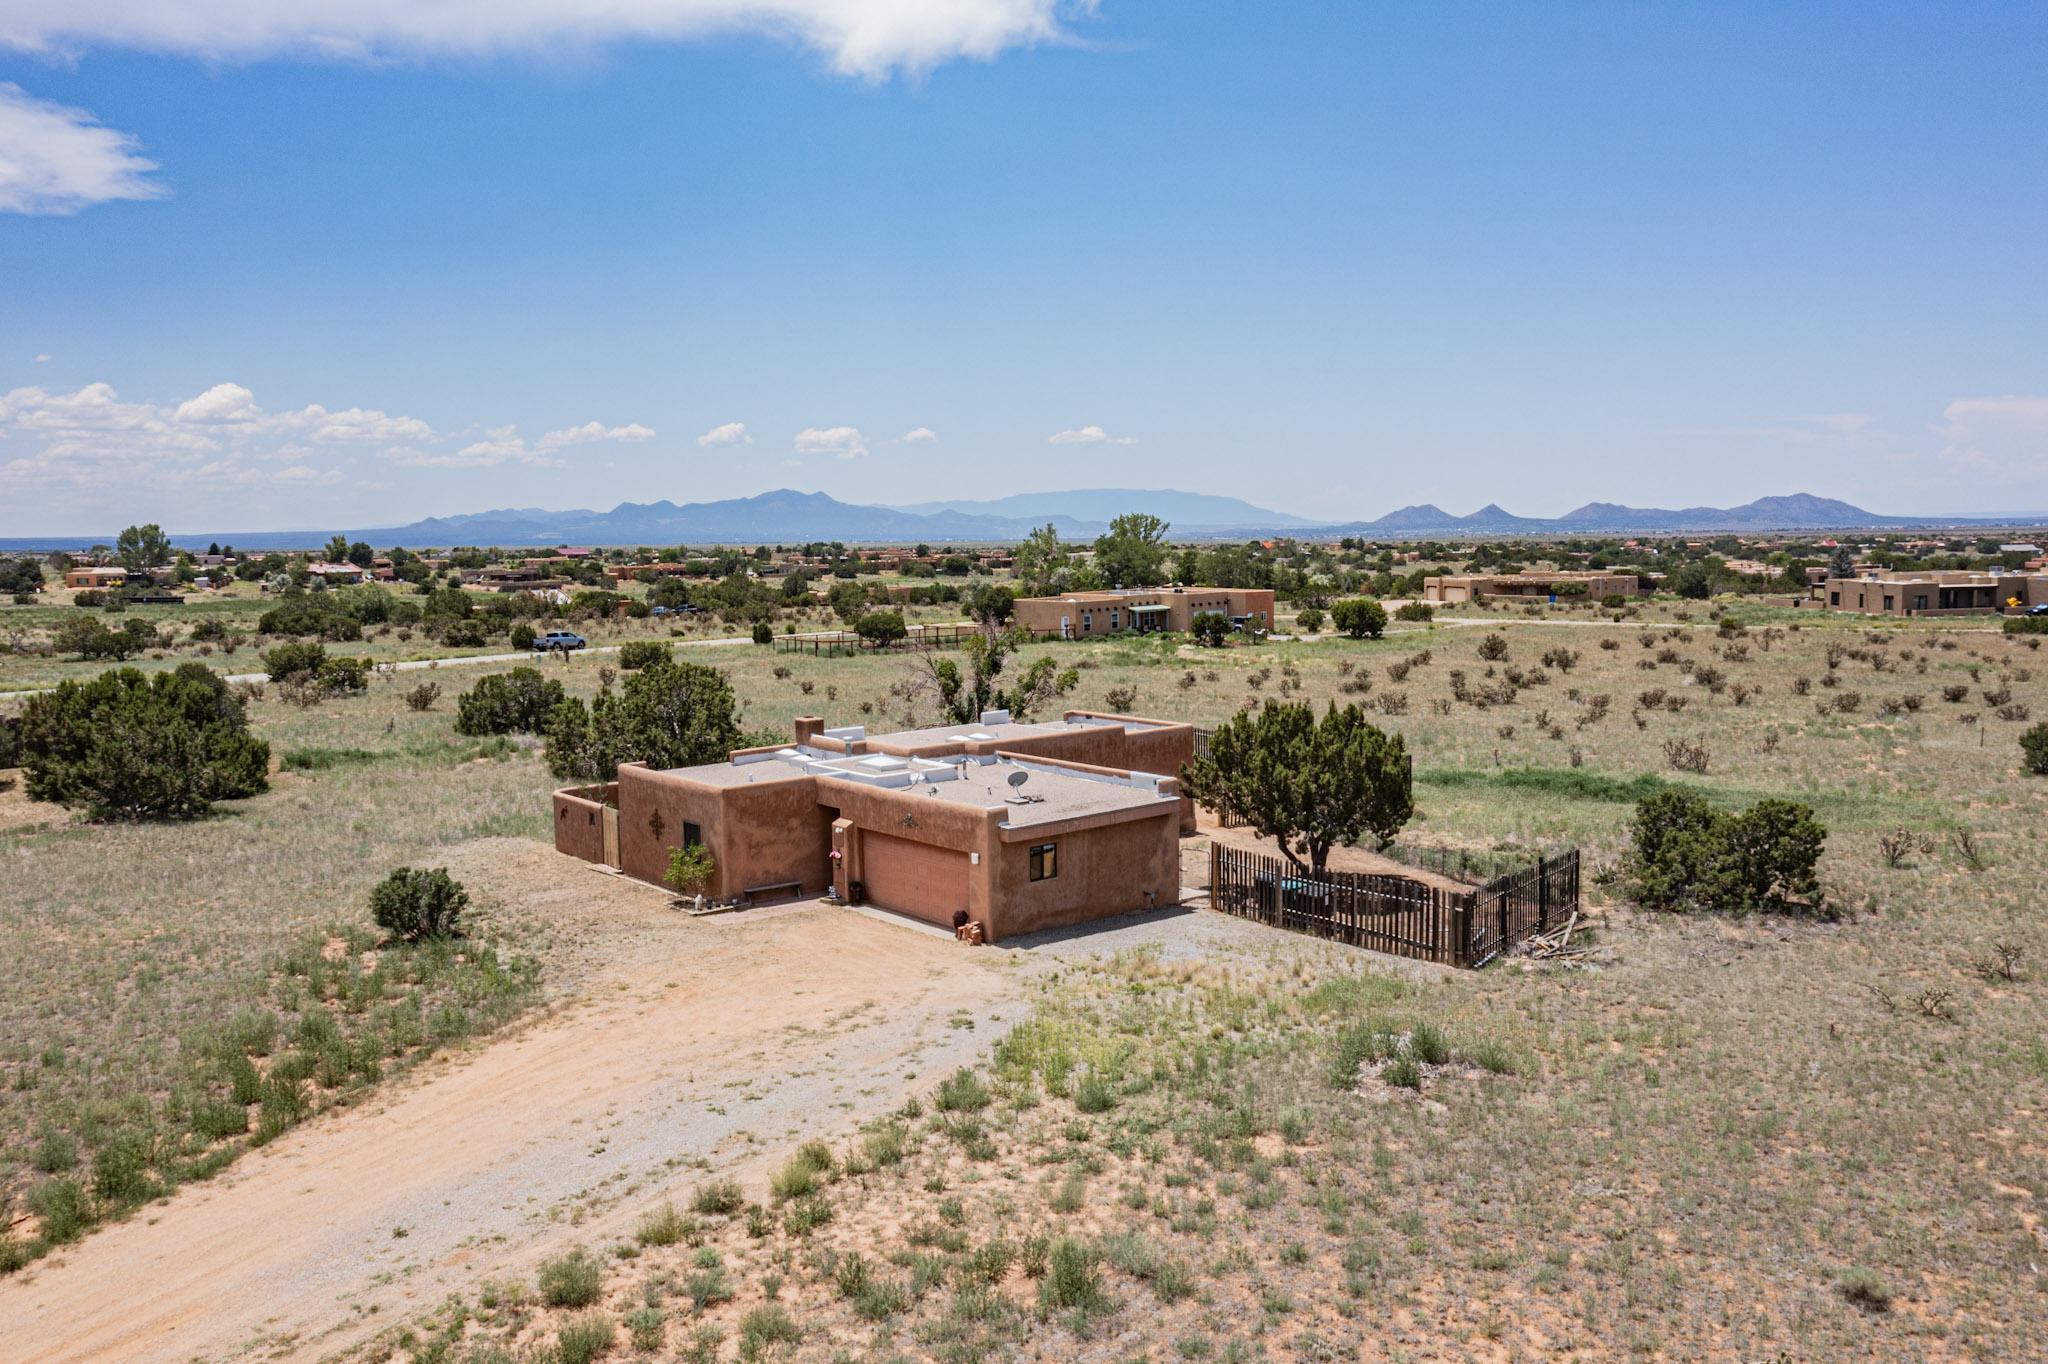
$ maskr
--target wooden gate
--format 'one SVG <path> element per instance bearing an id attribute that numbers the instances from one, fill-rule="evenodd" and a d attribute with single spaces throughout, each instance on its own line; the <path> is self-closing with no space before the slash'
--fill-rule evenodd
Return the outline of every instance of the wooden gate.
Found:
<path id="1" fill-rule="evenodd" d="M 619 828 L 619 809 L 614 805 L 607 804 L 602 809 L 602 851 L 604 864 L 616 869 L 621 867 Z"/>

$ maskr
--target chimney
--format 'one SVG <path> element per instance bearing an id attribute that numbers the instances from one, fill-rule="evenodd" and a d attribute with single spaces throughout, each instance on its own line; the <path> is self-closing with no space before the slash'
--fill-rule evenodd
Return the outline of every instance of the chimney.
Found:
<path id="1" fill-rule="evenodd" d="M 825 727 L 823 717 L 811 716 L 799 716 L 794 719 L 795 743 L 800 746 L 813 743 Z"/>

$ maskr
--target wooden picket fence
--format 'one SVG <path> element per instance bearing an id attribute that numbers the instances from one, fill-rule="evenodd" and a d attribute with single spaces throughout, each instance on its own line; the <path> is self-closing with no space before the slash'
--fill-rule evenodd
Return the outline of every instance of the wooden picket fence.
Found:
<path id="1" fill-rule="evenodd" d="M 1534 864 L 1514 869 L 1470 891 L 1451 891 L 1405 877 L 1331 872 L 1312 877 L 1284 860 L 1212 842 L 1210 861 L 1211 904 L 1213 908 L 1276 926 L 1400 956 L 1463 967 L 1480 967 L 1532 934 L 1544 931 L 1579 907 L 1580 882 L 1578 850 L 1539 857 Z"/>

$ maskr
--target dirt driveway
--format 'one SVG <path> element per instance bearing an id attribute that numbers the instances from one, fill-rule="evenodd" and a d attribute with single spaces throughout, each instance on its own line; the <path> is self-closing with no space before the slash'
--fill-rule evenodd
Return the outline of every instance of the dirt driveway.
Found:
<path id="1" fill-rule="evenodd" d="M 542 1015 L 473 1050 L 437 1061 L 361 1108 L 326 1116 L 245 1157 L 221 1177 L 182 1191 L 0 1283 L 0 1358 L 10 1362 L 319 1357 L 364 1339 L 394 1319 L 494 1275 L 528 1275 L 539 1260 L 570 1244 L 620 1234 L 668 1191 L 682 1194 L 713 1170 L 758 1184 L 801 1134 L 846 1128 L 973 1059 L 1026 1009 L 1017 954 L 973 950 L 847 911 L 810 903 L 693 921 L 670 911 L 658 891 L 578 869 L 539 845 L 498 839 L 453 861 L 474 884 L 505 886 L 508 918 L 552 918 L 572 991 Z"/>

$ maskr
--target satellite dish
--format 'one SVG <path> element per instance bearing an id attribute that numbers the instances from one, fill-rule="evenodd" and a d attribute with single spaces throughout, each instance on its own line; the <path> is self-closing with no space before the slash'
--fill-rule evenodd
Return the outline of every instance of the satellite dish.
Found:
<path id="1" fill-rule="evenodd" d="M 1013 788 L 1020 788 L 1028 782 L 1029 773 L 1019 770 L 1009 775 L 1007 782 Z"/>

